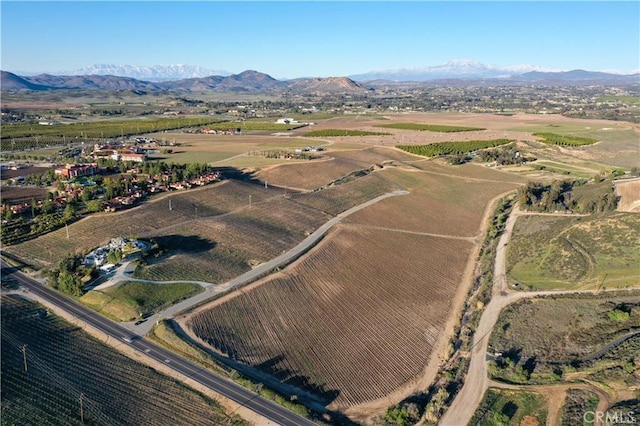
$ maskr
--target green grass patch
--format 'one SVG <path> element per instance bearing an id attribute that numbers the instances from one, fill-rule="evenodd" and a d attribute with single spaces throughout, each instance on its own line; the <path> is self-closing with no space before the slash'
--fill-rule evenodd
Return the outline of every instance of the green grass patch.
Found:
<path id="1" fill-rule="evenodd" d="M 153 314 L 180 301 L 200 293 L 205 290 L 200 285 L 189 283 L 158 284 L 132 281 L 128 281 L 102 290 L 90 291 L 80 298 L 81 302 L 101 313 L 120 321 L 130 321 L 141 317 L 145 317 Z"/>
<path id="2" fill-rule="evenodd" d="M 309 137 L 329 137 L 352 136 L 383 136 L 390 135 L 390 133 L 382 132 L 375 132 L 358 130 L 340 129 L 325 129 L 321 130 L 311 131 L 303 134 L 302 136 Z"/>
<path id="3" fill-rule="evenodd" d="M 618 102 L 630 104 L 640 104 L 640 97 L 628 96 L 603 96 L 605 97 L 601 97 L 597 98 L 597 101 L 602 102 Z"/>
<path id="4" fill-rule="evenodd" d="M 632 213 L 612 212 L 584 217 L 560 217 L 530 216 L 522 217 L 517 220 L 513 235 L 507 250 L 507 274 L 517 288 L 536 290 L 584 288 L 636 286 L 640 278 L 640 253 L 637 249 L 637 243 L 640 239 L 640 216 Z"/>
<path id="5" fill-rule="evenodd" d="M 542 425 L 546 423 L 548 412 L 546 400 L 543 395 L 535 392 L 530 392 L 498 389 L 496 388 L 489 388 L 470 423 L 471 425 L 480 426 L 535 424 Z"/>
<path id="6" fill-rule="evenodd" d="M 451 142 L 446 142 L 434 143 L 426 145 L 398 145 L 395 147 L 410 153 L 429 157 L 441 155 L 463 154 L 483 149 L 490 148 L 515 142 L 510 139 L 496 139 L 494 140 L 482 140 Z"/>
<path id="7" fill-rule="evenodd" d="M 565 146 L 579 146 L 590 145 L 595 143 L 599 140 L 592 138 L 575 136 L 565 135 L 561 135 L 553 133 L 535 133 L 532 135 L 542 138 L 542 142 L 549 144 Z"/>
<path id="8" fill-rule="evenodd" d="M 382 124 L 373 126 L 375 127 L 398 129 L 435 132 L 450 133 L 456 132 L 477 131 L 485 130 L 484 128 L 468 127 L 459 126 L 437 125 L 430 124 L 410 123 L 393 123 L 389 124 Z"/>

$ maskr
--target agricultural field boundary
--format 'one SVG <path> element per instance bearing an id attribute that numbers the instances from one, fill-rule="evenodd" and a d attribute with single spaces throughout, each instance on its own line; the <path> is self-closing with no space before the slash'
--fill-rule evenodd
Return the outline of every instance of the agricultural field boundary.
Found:
<path id="1" fill-rule="evenodd" d="M 488 369 L 486 360 L 488 343 L 488 338 L 492 332 L 502 310 L 509 305 L 521 299 L 551 295 L 572 294 L 580 293 L 587 294 L 598 294 L 598 290 L 572 290 L 525 292 L 515 292 L 510 290 L 507 285 L 506 270 L 506 247 L 510 240 L 516 221 L 518 217 L 530 213 L 521 211 L 515 206 L 508 219 L 505 230 L 500 239 L 496 251 L 494 270 L 494 276 L 491 300 L 486 306 L 474 335 L 474 342 L 470 354 L 470 363 L 463 387 L 457 395 L 439 423 L 444 426 L 455 426 L 469 423 L 489 386 Z M 618 289 L 608 289 L 603 291 L 621 291 Z M 565 214 L 557 214 L 568 217 L 575 215 Z M 640 289 L 636 287 L 628 289 L 628 291 Z"/>
<path id="2" fill-rule="evenodd" d="M 210 299 L 221 295 L 264 276 L 274 270 L 283 266 L 300 257 L 316 244 L 331 228 L 343 219 L 356 212 L 389 197 L 398 196 L 408 194 L 408 191 L 397 190 L 382 195 L 359 205 L 353 207 L 339 214 L 324 224 L 292 249 L 269 261 L 264 263 L 245 273 L 223 284 L 209 286 L 203 293 L 183 301 L 152 316 L 144 323 L 137 326 L 133 323 L 123 323 L 122 325 L 139 334 L 147 334 L 158 320 L 169 318 L 206 302 Z"/>
<path id="3" fill-rule="evenodd" d="M 192 388 L 218 401 L 228 412 L 237 414 L 244 419 L 255 424 L 270 424 L 268 419 L 236 402 L 202 385 L 188 376 L 183 375 L 162 364 L 142 354 L 138 351 L 123 342 L 115 340 L 109 336 L 78 317 L 55 305 L 29 291 L 10 291 L 5 294 L 17 294 L 30 300 L 38 303 L 44 306 L 54 314 L 79 327 L 86 333 L 97 339 L 104 344 L 125 355 L 129 358 L 135 361 L 148 366 L 167 376 L 178 380 Z"/>

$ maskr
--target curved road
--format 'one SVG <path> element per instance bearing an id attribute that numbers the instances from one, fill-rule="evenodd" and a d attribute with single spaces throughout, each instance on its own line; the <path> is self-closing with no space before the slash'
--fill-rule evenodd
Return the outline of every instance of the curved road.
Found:
<path id="1" fill-rule="evenodd" d="M 178 303 L 150 317 L 143 323 L 137 325 L 133 322 L 121 324 L 139 335 L 143 335 L 149 332 L 158 319 L 171 317 L 181 312 L 205 301 L 217 295 L 228 291 L 236 287 L 255 280 L 267 274 L 271 271 L 298 258 L 312 247 L 335 225 L 348 216 L 364 208 L 390 197 L 408 194 L 408 191 L 399 190 L 384 194 L 366 202 L 353 207 L 339 214 L 325 223 L 301 242 L 290 250 L 271 260 L 261 264 L 241 275 L 223 284 L 207 286 L 204 292 Z"/>
<path id="2" fill-rule="evenodd" d="M 142 354 L 164 364 L 175 371 L 192 379 L 214 391 L 236 402 L 261 415 L 276 424 L 290 426 L 302 425 L 309 426 L 316 424 L 311 421 L 292 412 L 227 379 L 217 375 L 180 357 L 165 349 L 131 333 L 131 331 L 64 296 L 47 288 L 38 282 L 2 262 L 1 267 L 3 276 L 11 276 L 27 290 L 74 316 L 122 344 L 127 344 Z"/>

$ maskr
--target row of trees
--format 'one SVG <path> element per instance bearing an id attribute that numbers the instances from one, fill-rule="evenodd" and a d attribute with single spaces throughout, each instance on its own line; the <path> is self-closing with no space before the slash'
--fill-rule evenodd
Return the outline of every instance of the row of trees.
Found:
<path id="1" fill-rule="evenodd" d="M 570 212 L 591 214 L 615 210 L 617 206 L 617 198 L 613 185 L 593 184 L 587 184 L 581 190 L 580 197 L 576 193 L 576 188 L 582 186 L 583 182 L 579 181 L 562 181 L 554 180 L 549 186 L 539 182 L 529 182 L 518 190 L 518 200 L 520 208 L 524 210 L 540 212 Z"/>

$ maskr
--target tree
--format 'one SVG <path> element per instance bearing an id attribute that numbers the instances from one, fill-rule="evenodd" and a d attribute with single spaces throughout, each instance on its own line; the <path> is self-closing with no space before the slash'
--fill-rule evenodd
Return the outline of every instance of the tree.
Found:
<path id="1" fill-rule="evenodd" d="M 89 212 L 99 212 L 102 208 L 102 203 L 101 201 L 96 199 L 97 200 L 91 200 L 86 203 L 86 210 Z"/>
<path id="2" fill-rule="evenodd" d="M 122 252 L 121 250 L 117 249 L 113 249 L 108 252 L 107 256 L 107 260 L 109 263 L 116 264 L 121 261 L 123 257 Z"/>
<path id="3" fill-rule="evenodd" d="M 66 222 L 74 218 L 76 214 L 75 209 L 71 203 L 68 203 L 65 207 L 63 214 L 62 221 Z"/>

